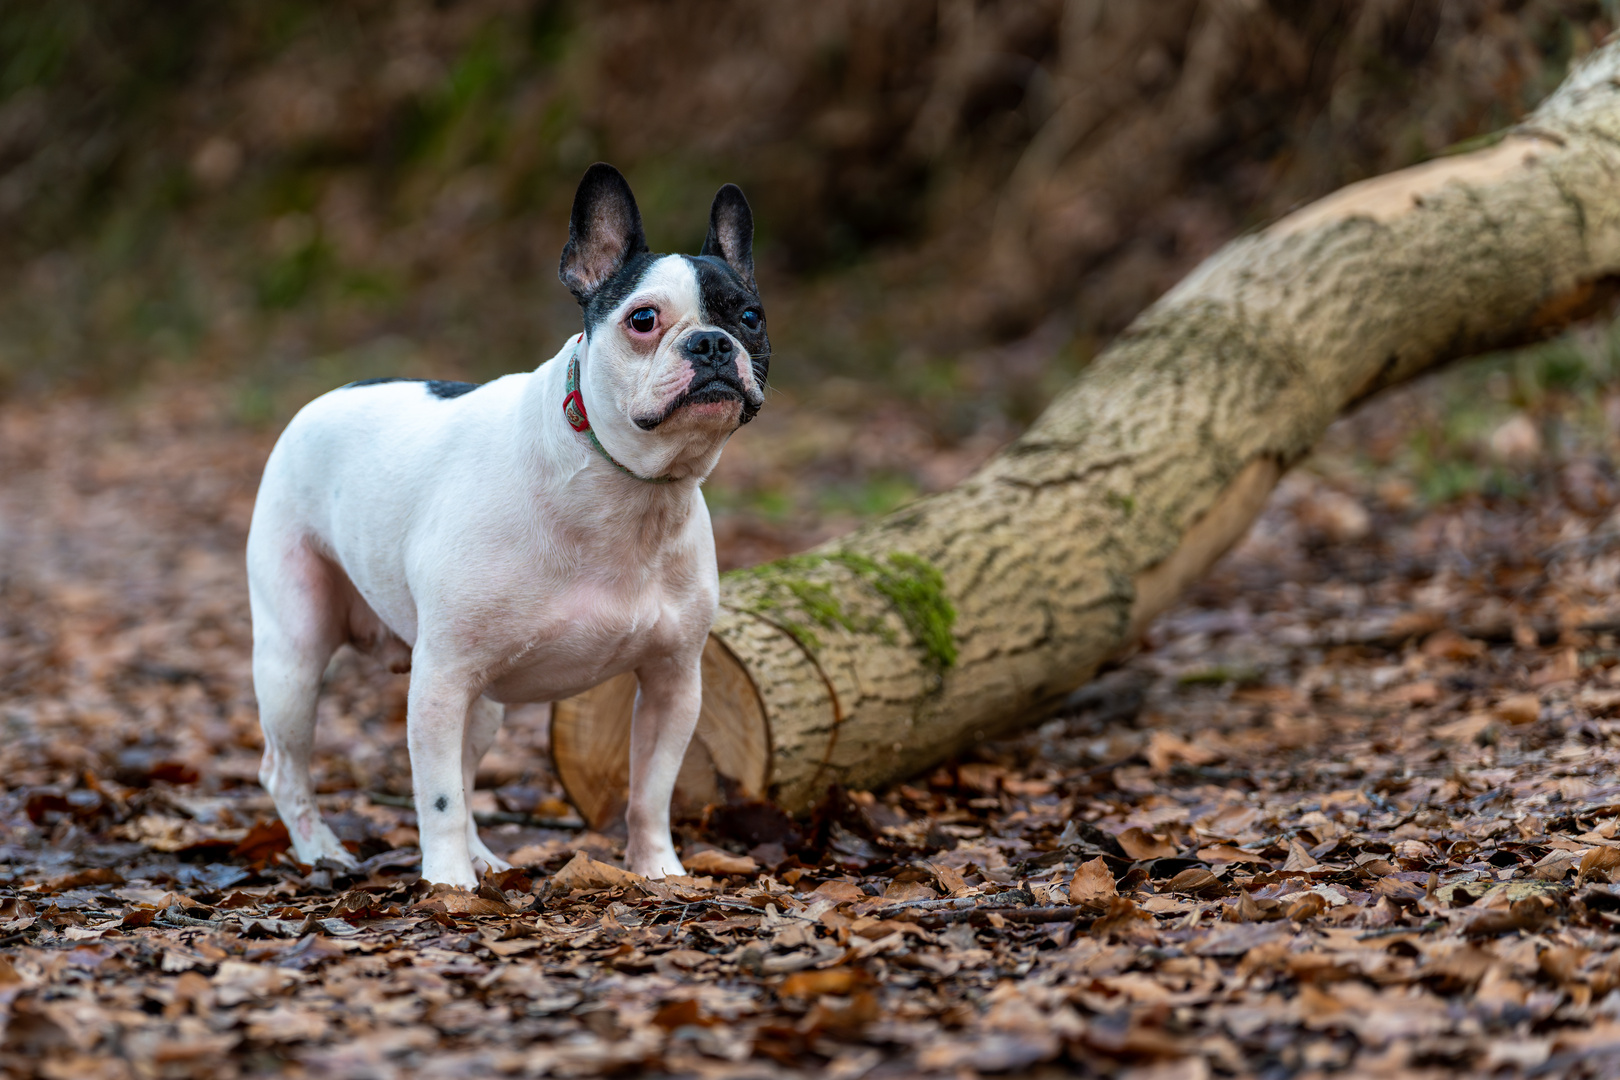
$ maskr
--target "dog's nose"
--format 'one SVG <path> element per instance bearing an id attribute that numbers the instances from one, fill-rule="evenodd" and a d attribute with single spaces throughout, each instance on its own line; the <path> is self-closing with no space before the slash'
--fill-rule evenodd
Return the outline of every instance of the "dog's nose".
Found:
<path id="1" fill-rule="evenodd" d="M 729 363 L 733 360 L 735 345 L 728 335 L 720 331 L 700 331 L 688 335 L 682 348 L 694 362 L 713 367 Z"/>

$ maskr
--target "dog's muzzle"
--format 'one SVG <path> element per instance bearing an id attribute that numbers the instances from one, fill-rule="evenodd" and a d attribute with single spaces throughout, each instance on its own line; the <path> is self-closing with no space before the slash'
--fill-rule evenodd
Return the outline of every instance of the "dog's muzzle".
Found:
<path id="1" fill-rule="evenodd" d="M 686 405 L 736 400 L 743 406 L 739 422 L 748 423 L 758 411 L 763 401 L 763 394 L 757 402 L 750 398 L 737 374 L 737 345 L 727 334 L 719 331 L 701 331 L 690 334 L 680 346 L 683 354 L 693 366 L 693 376 L 686 389 L 672 401 L 658 417 L 638 418 L 634 422 L 643 430 L 653 430 L 677 410 Z"/>

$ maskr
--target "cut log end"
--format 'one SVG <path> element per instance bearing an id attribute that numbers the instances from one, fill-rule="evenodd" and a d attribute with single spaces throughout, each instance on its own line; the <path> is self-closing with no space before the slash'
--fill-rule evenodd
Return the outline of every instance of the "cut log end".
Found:
<path id="1" fill-rule="evenodd" d="M 770 779 L 770 737 L 759 695 L 742 664 L 718 638 L 709 637 L 702 656 L 703 703 L 697 728 L 678 776 L 672 809 L 674 817 L 697 816 L 707 806 L 735 798 L 762 798 Z M 568 797 L 592 829 L 607 829 L 622 821 L 628 793 L 630 731 L 638 682 L 633 673 L 624 673 L 574 698 L 553 704 L 550 740 L 554 765 Z"/>

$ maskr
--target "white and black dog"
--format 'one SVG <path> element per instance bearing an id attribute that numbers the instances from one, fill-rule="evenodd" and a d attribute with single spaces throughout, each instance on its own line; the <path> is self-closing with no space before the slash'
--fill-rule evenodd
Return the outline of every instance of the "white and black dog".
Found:
<path id="1" fill-rule="evenodd" d="M 753 271 L 751 211 L 737 186 L 720 188 L 699 256 L 650 253 L 632 192 L 616 168 L 600 163 L 588 169 L 576 193 L 559 275 L 584 309 L 584 330 L 536 370 L 480 385 L 384 379 L 352 384 L 313 401 L 292 420 L 268 459 L 253 515 L 247 557 L 254 642 L 253 674 L 266 746 L 260 773 L 303 863 L 354 861 L 318 814 L 309 772 L 318 692 L 329 657 L 345 642 L 409 672 L 408 741 L 426 881 L 476 887 L 481 869 L 506 869 L 478 837 L 467 805 L 477 765 L 496 737 L 506 703 L 555 701 L 632 670 L 639 680 L 630 747 L 627 865 L 648 877 L 682 873 L 668 823 L 673 785 L 700 711 L 700 654 L 717 607 L 718 579 L 710 520 L 699 488 L 730 437 L 763 403 L 770 347 Z"/>

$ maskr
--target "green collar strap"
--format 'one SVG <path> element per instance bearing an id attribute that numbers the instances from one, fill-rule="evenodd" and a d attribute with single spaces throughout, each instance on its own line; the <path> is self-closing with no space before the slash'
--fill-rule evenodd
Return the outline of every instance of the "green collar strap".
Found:
<path id="1" fill-rule="evenodd" d="M 621 472 L 645 483 L 656 484 L 666 484 L 674 482 L 677 478 L 668 475 L 650 478 L 641 476 L 619 462 L 609 454 L 591 427 L 580 390 L 580 373 L 579 352 L 583 334 L 580 341 L 576 342 L 568 364 L 563 409 L 566 420 L 574 431 L 584 434 L 597 452 Z"/>

